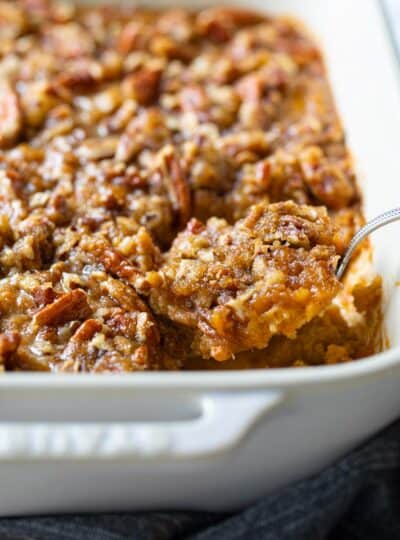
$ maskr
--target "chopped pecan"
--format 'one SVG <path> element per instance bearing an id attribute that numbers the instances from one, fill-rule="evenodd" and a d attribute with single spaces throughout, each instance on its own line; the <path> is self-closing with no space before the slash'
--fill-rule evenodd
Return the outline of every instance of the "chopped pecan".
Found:
<path id="1" fill-rule="evenodd" d="M 263 95 L 264 85 L 260 75 L 256 73 L 254 74 L 248 75 L 239 80 L 236 86 L 237 91 L 243 100 L 248 101 L 260 101 Z"/>
<path id="2" fill-rule="evenodd" d="M 170 60 L 180 60 L 184 62 L 188 62 L 194 58 L 196 52 L 194 47 L 189 43 L 182 47 L 182 44 L 178 41 L 169 36 L 161 35 L 152 37 L 150 51 L 157 56 L 166 58 Z"/>
<path id="3" fill-rule="evenodd" d="M 149 315 L 149 309 L 143 300 L 139 296 L 134 289 L 115 279 L 111 279 L 111 278 L 102 283 L 102 289 L 105 291 L 125 310 L 134 312 L 137 311 L 143 312 Z"/>
<path id="4" fill-rule="evenodd" d="M 65 323 L 70 321 L 83 319 L 89 316 L 91 312 L 91 309 L 88 303 L 86 293 L 81 289 L 76 289 L 64 294 L 52 303 L 47 305 L 35 314 L 33 320 L 35 325 L 39 326 L 43 326 L 47 325 L 51 326 Z"/>
<path id="5" fill-rule="evenodd" d="M 156 27 L 162 34 L 166 34 L 185 44 L 190 41 L 193 36 L 193 31 L 192 14 L 184 9 L 176 8 L 178 9 L 171 9 L 161 13 L 156 23 Z"/>
<path id="6" fill-rule="evenodd" d="M 147 37 L 144 32 L 144 26 L 140 23 L 136 21 L 131 21 L 125 25 L 120 34 L 117 45 L 117 50 L 122 54 L 126 54 L 136 49 L 141 49 L 146 45 L 147 41 Z"/>
<path id="7" fill-rule="evenodd" d="M 5 332 L 0 334 L 0 365 L 2 368 L 7 367 L 7 362 L 9 359 L 17 350 L 21 340 L 21 335 L 17 332 L 12 331 L 10 332 Z"/>
<path id="8" fill-rule="evenodd" d="M 162 73 L 161 69 L 143 67 L 125 78 L 122 84 L 122 88 L 126 96 L 134 99 L 141 105 L 149 105 L 157 99 L 159 93 L 159 89 Z"/>
<path id="9" fill-rule="evenodd" d="M 267 189 L 269 187 L 271 180 L 271 168 L 270 164 L 267 160 L 263 160 L 256 164 L 255 173 L 255 180 L 257 184 L 263 189 Z"/>
<path id="10" fill-rule="evenodd" d="M 133 283 L 137 277 L 141 276 L 140 270 L 128 262 L 118 251 L 111 247 L 99 243 L 96 247 L 94 253 L 96 254 L 106 270 L 119 277 Z"/>
<path id="11" fill-rule="evenodd" d="M 14 230 L 15 242 L 11 249 L 4 250 L 0 255 L 0 262 L 3 269 L 10 270 L 12 267 L 21 271 L 28 269 L 40 269 L 51 261 L 54 251 L 54 247 L 52 239 L 54 228 L 53 224 L 48 220 L 41 216 L 37 216 L 33 215 L 18 223 Z"/>
<path id="12" fill-rule="evenodd" d="M 96 79 L 93 73 L 92 73 L 87 69 L 83 69 L 79 70 L 75 70 L 71 72 L 67 72 L 63 73 L 56 78 L 52 86 L 56 93 L 58 93 L 60 88 L 65 88 L 72 89 L 76 90 L 86 88 L 92 86 L 96 83 Z"/>
<path id="13" fill-rule="evenodd" d="M 46 47 L 58 56 L 65 59 L 81 57 L 84 56 L 89 55 L 94 52 L 95 44 L 93 37 L 88 33 L 84 27 L 74 22 L 63 24 L 53 24 L 44 29 L 44 43 Z"/>
<path id="14" fill-rule="evenodd" d="M 129 162 L 132 159 L 143 149 L 150 149 L 155 150 L 161 147 L 170 134 L 163 115 L 160 111 L 155 108 L 145 109 L 141 114 L 131 120 L 121 137 L 117 148 L 115 157 L 117 161 Z"/>
<path id="15" fill-rule="evenodd" d="M 191 196 L 188 182 L 181 165 L 179 157 L 175 149 L 171 146 L 166 146 L 161 152 L 160 156 L 161 164 L 161 170 L 163 174 L 163 178 L 167 185 L 174 209 L 179 215 L 179 223 L 181 227 L 185 226 L 191 215 Z"/>
<path id="16" fill-rule="evenodd" d="M 72 341 L 77 342 L 87 341 L 91 339 L 96 333 L 102 331 L 102 326 L 101 322 L 95 319 L 88 319 L 82 323 L 78 328 L 74 334 L 71 339 Z"/>
<path id="17" fill-rule="evenodd" d="M 88 139 L 80 146 L 77 152 L 80 158 L 86 161 L 99 160 L 107 158 L 113 157 L 115 153 L 118 146 L 119 138 L 110 136 L 107 137 Z"/>
<path id="18" fill-rule="evenodd" d="M 210 105 L 210 101 L 205 90 L 202 86 L 198 85 L 191 85 L 182 89 L 180 95 L 180 99 L 183 111 L 205 111 Z"/>
<path id="19" fill-rule="evenodd" d="M 35 288 L 33 292 L 33 296 L 38 306 L 44 306 L 49 304 L 53 302 L 56 298 L 56 294 L 52 286 L 50 284 Z"/>
<path id="20" fill-rule="evenodd" d="M 23 123 L 19 100 L 17 95 L 9 83 L 3 81 L 0 85 L 0 148 L 4 148 L 16 142 L 21 132 Z"/>
<path id="21" fill-rule="evenodd" d="M 205 229 L 205 225 L 200 221 L 195 218 L 192 218 L 187 225 L 187 229 L 190 233 L 195 235 L 199 234 Z"/>
<path id="22" fill-rule="evenodd" d="M 21 104 L 24 121 L 27 126 L 38 128 L 43 124 L 49 111 L 59 103 L 59 98 L 54 91 L 53 85 L 47 82 L 41 81 L 35 81 L 28 84 L 23 94 L 21 94 Z"/>
<path id="23" fill-rule="evenodd" d="M 226 42 L 233 36 L 236 29 L 241 26 L 256 24 L 262 21 L 263 17 L 259 14 L 250 10 L 226 7 L 212 7 L 202 11 L 197 15 L 196 25 L 198 32 L 217 42 Z"/>
<path id="24" fill-rule="evenodd" d="M 354 184 L 346 171 L 346 165 L 340 168 L 337 164 L 329 163 L 319 147 L 311 147 L 300 153 L 300 162 L 304 176 L 305 182 L 315 197 L 324 204 L 330 208 L 337 209 L 344 208 L 349 205 L 356 196 L 356 192 Z"/>
<path id="25" fill-rule="evenodd" d="M 351 181 L 341 169 L 335 165 L 326 164 L 322 167 L 312 176 L 306 176 L 306 183 L 309 187 L 317 199 L 330 208 L 338 209 L 347 207 L 352 201 L 357 194 Z"/>
<path id="26" fill-rule="evenodd" d="M 28 19 L 25 12 L 21 7 L 10 2 L 2 1 L 0 3 L 0 36 L 4 39 L 15 39 L 27 30 L 29 26 Z"/>
<path id="27" fill-rule="evenodd" d="M 238 157 L 239 154 L 243 152 L 250 152 L 256 155 L 263 156 L 267 154 L 270 147 L 268 136 L 266 133 L 260 130 L 250 130 L 248 131 L 244 131 L 227 135 L 219 140 L 219 147 L 230 156 Z"/>
<path id="28" fill-rule="evenodd" d="M 148 364 L 149 354 L 149 349 L 147 345 L 140 345 L 136 350 L 133 355 L 133 362 L 140 365 L 146 365 Z"/>
<path id="29" fill-rule="evenodd" d="M 51 261 L 54 253 L 54 246 L 52 237 L 54 230 L 54 225 L 45 217 L 33 215 L 20 223 L 18 230 L 19 239 L 14 246 L 14 252 L 20 253 L 24 268 L 40 268 Z"/>

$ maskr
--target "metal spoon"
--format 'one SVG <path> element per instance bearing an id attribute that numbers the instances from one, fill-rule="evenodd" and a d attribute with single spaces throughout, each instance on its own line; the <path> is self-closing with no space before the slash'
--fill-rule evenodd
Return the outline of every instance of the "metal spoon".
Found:
<path id="1" fill-rule="evenodd" d="M 370 221 L 355 234 L 350 243 L 336 271 L 336 277 L 340 280 L 345 272 L 355 250 L 362 241 L 370 234 L 383 226 L 395 221 L 400 220 L 400 208 L 395 208 L 380 215 Z"/>

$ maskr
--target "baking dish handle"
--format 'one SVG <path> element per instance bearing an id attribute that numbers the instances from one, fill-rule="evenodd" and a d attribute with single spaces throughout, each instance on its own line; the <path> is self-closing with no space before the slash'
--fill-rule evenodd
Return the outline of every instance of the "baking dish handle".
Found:
<path id="1" fill-rule="evenodd" d="M 164 458 L 168 459 L 205 456 L 223 452 L 233 447 L 240 442 L 249 429 L 259 417 L 282 401 L 282 393 L 278 391 L 256 391 L 247 392 L 221 392 L 202 396 L 200 400 L 200 414 L 195 418 L 190 420 L 167 422 L 145 422 L 91 423 L 64 422 L 0 422 L 0 461 L 84 460 Z"/>

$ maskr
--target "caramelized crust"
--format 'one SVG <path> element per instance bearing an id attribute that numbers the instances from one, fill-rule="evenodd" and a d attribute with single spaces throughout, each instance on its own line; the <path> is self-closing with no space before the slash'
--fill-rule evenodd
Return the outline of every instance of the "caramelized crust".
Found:
<path id="1" fill-rule="evenodd" d="M 153 288 L 150 293 L 151 305 L 156 311 L 181 324 L 196 329 L 192 353 L 222 361 L 243 350 L 264 348 L 275 333 L 294 337 L 297 329 L 310 320 L 327 307 L 340 288 L 334 274 L 337 260 L 332 226 L 324 209 L 296 205 L 292 202 L 269 205 L 261 203 L 253 207 L 245 218 L 230 226 L 224 220 L 211 218 L 204 227 L 199 221 L 192 220 L 184 232 L 180 233 L 173 244 L 160 271 L 161 284 L 159 289 Z"/>
<path id="2" fill-rule="evenodd" d="M 121 254 L 111 267 L 104 260 L 104 253 L 112 249 L 105 236 L 75 233 L 71 231 L 63 244 L 57 245 L 59 238 L 55 238 L 55 251 L 57 260 L 49 268 L 20 272 L 11 272 L 0 281 L 0 357 L 7 370 L 44 370 L 80 372 L 125 372 L 160 369 L 162 361 L 159 326 L 147 305 L 128 282 L 153 267 L 152 262 L 141 260 L 140 251 L 145 244 L 148 257 L 150 253 L 145 232 L 130 238 L 130 247 L 137 255 L 126 260 Z M 133 277 L 126 269 L 133 269 Z M 121 271 L 123 280 L 117 278 Z"/>
<path id="3" fill-rule="evenodd" d="M 21 178 L 17 195 L 27 213 L 43 213 L 58 225 L 74 224 L 79 217 L 103 222 L 117 215 L 128 216 L 147 228 L 165 249 L 192 216 L 204 221 L 214 215 L 232 222 L 244 216 L 248 208 L 262 199 L 272 202 L 291 199 L 301 204 L 326 205 L 333 215 L 341 209 L 351 207 L 358 213 L 359 196 L 340 124 L 334 108 L 319 51 L 296 24 L 283 18 L 272 19 L 248 11 L 229 8 L 211 8 L 198 13 L 180 10 L 154 11 L 104 7 L 77 9 L 72 5 L 49 1 L 18 0 L 12 3 L 0 2 L 2 32 L 0 74 L 4 80 L 0 92 L 0 149 L 4 149 L 1 168 Z"/>
<path id="4" fill-rule="evenodd" d="M 80 7 L 58 0 L 0 0 L 0 368 L 7 370 L 98 371 L 211 368 L 217 366 L 252 367 L 242 355 L 257 356 L 257 367 L 272 365 L 313 364 L 350 360 L 373 350 L 370 323 L 379 319 L 380 301 L 373 309 L 370 282 L 352 277 L 333 301 L 339 287 L 333 275 L 336 261 L 363 220 L 353 166 L 330 91 L 321 54 L 302 26 L 293 20 L 230 7 L 214 7 L 198 11 L 178 9 L 151 10 L 119 5 Z M 353 319 L 328 316 L 352 307 Z M 312 343 L 316 353 L 311 356 L 305 342 Z M 337 327 L 344 338 L 340 342 L 334 337 Z M 287 353 L 280 356 L 278 342 Z"/>

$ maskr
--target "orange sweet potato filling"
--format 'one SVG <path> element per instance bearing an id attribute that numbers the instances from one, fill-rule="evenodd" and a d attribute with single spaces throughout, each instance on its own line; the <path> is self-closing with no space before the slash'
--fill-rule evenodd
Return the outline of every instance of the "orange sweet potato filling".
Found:
<path id="1" fill-rule="evenodd" d="M 196 329 L 191 349 L 194 355 L 224 361 L 240 351 L 265 348 L 273 335 L 279 334 L 294 338 L 297 329 L 312 319 L 328 306 L 341 287 L 334 274 L 337 261 L 334 231 L 325 209 L 298 205 L 292 202 L 271 204 L 261 203 L 253 206 L 246 217 L 231 226 L 221 219 L 211 218 L 205 226 L 193 219 L 184 231 L 177 236 L 160 271 L 160 286 L 150 288 L 151 305 L 155 311 L 178 323 Z"/>

